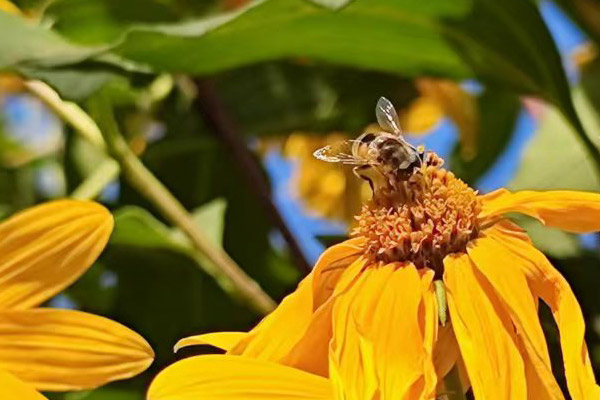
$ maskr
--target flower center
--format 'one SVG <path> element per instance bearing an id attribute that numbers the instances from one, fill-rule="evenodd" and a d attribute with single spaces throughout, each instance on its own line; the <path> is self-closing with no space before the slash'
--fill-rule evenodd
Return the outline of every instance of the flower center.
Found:
<path id="1" fill-rule="evenodd" d="M 477 216 L 482 208 L 476 192 L 452 173 L 440 167 L 443 160 L 433 153 L 428 153 L 428 160 L 406 180 L 388 180 L 384 186 L 374 187 L 373 199 L 363 206 L 361 213 L 357 218 L 358 226 L 353 230 L 352 235 L 367 238 L 366 253 L 375 261 L 380 262 L 409 261 L 419 268 L 427 267 L 435 270 L 437 275 L 443 273 L 443 259 L 447 254 L 465 251 L 466 244 L 480 233 Z"/>

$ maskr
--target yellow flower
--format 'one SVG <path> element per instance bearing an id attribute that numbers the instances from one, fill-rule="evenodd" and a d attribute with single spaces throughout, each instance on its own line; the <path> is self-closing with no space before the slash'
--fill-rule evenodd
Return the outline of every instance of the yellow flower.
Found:
<path id="1" fill-rule="evenodd" d="M 0 399 L 34 400 L 45 399 L 36 390 L 62 391 L 94 388 L 113 380 L 128 378 L 145 370 L 153 360 L 153 351 L 144 339 L 129 329 L 109 319 L 78 311 L 37 307 L 69 285 L 91 266 L 103 249 L 112 231 L 113 221 L 111 214 L 102 206 L 93 202 L 69 200 L 58 200 L 28 209 L 0 223 Z"/>
<path id="2" fill-rule="evenodd" d="M 161 372 L 149 389 L 149 400 L 234 399 L 299 399 L 433 399 L 445 393 L 443 379 L 455 364 L 463 365 L 476 400 L 565 399 L 552 373 L 546 341 L 538 317 L 539 298 L 551 308 L 559 330 L 568 391 L 573 399 L 600 399 L 584 338 L 585 327 L 580 307 L 566 280 L 532 244 L 524 232 L 503 216 L 515 211 L 538 219 L 547 225 L 578 233 L 600 230 L 600 194 L 569 191 L 525 191 L 513 193 L 503 189 L 481 196 L 449 172 L 439 167 L 441 160 L 432 154 L 425 166 L 406 181 L 390 182 L 388 186 L 376 187 L 374 198 L 363 207 L 352 239 L 326 250 L 311 273 L 279 307 L 248 333 L 215 333 L 183 339 L 176 347 L 206 343 L 226 350 L 228 355 L 195 357 L 178 362 Z M 450 319 L 443 327 L 438 322 L 442 296 L 436 296 L 436 285 L 445 287 Z"/>
<path id="3" fill-rule="evenodd" d="M 292 180 L 293 194 L 300 199 L 309 211 L 326 218 L 352 223 L 356 214 L 360 211 L 361 204 L 370 196 L 370 191 L 367 183 L 356 178 L 350 169 L 340 169 L 339 166 L 322 162 L 313 156 L 314 151 L 322 147 L 351 138 L 346 134 L 334 132 L 324 136 L 313 136 L 303 133 L 293 133 L 286 140 L 283 149 L 283 154 L 296 162 L 297 166 Z"/>

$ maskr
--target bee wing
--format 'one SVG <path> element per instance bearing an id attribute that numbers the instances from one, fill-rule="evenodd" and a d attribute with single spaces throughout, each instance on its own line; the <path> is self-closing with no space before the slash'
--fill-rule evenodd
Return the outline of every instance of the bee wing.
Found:
<path id="1" fill-rule="evenodd" d="M 346 141 L 341 141 L 334 144 L 323 147 L 315 151 L 312 155 L 316 158 L 323 161 L 335 163 L 339 163 L 357 165 L 366 164 L 366 161 L 353 155 L 352 152 L 352 148 L 355 143 L 360 143 L 356 140 L 344 140 Z"/>
<path id="2" fill-rule="evenodd" d="M 402 132 L 400 125 L 398 116 L 394 107 L 392 103 L 388 99 L 384 97 L 380 97 L 377 103 L 376 108 L 376 114 L 377 120 L 382 129 L 388 132 L 401 136 Z"/>

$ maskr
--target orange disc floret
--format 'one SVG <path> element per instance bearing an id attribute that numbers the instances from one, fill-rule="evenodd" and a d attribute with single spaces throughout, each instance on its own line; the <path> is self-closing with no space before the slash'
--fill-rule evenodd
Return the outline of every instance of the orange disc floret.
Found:
<path id="1" fill-rule="evenodd" d="M 418 267 L 429 267 L 441 274 L 443 266 L 443 258 L 448 254 L 465 250 L 466 244 L 479 234 L 478 215 L 481 209 L 481 204 L 476 192 L 451 172 L 440 168 L 439 158 L 434 156 L 436 163 L 428 163 L 415 172 L 408 180 L 394 183 L 395 191 L 379 190 L 372 200 L 363 206 L 361 214 L 357 217 L 358 223 L 352 234 L 367 239 L 366 252 L 373 260 L 387 263 L 397 261 L 410 261 Z"/>

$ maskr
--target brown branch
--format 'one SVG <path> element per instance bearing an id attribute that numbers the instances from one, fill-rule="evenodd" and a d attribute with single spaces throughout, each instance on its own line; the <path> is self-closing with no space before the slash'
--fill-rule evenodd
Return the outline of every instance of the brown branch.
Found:
<path id="1" fill-rule="evenodd" d="M 231 150 L 241 172 L 245 177 L 251 189 L 258 198 L 272 223 L 278 228 L 288 245 L 291 251 L 298 269 L 304 274 L 308 273 L 311 269 L 297 241 L 284 220 L 272 199 L 270 187 L 257 161 L 244 141 L 240 132 L 216 93 L 213 83 L 208 79 L 195 81 L 198 91 L 196 104 L 199 111 L 207 124 L 224 144 Z"/>

